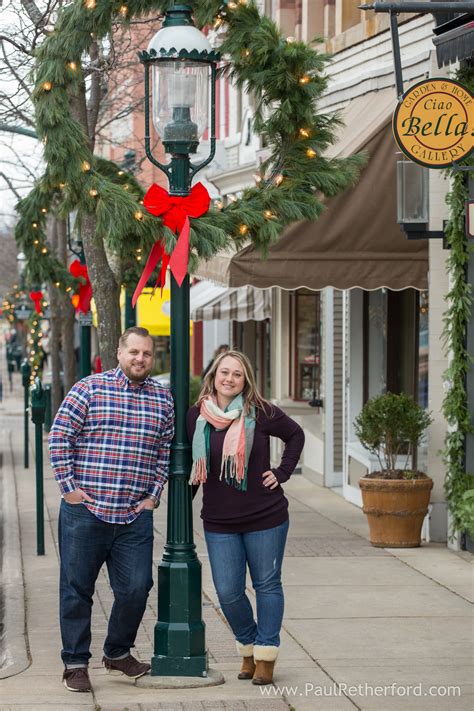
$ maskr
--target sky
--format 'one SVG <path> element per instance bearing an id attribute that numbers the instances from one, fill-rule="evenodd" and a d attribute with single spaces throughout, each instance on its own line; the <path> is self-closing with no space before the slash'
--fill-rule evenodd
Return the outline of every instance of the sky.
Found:
<path id="1" fill-rule="evenodd" d="M 26 196 L 33 185 L 34 177 L 39 177 L 42 172 L 42 147 L 40 142 L 32 138 L 0 130 L 0 225 L 11 225 L 15 218 L 15 206 L 17 198 L 8 185 L 4 175 L 10 180 L 21 197 Z M 3 33 L 9 34 L 17 22 L 14 6 L 18 8 L 19 2 L 14 2 L 10 0 L 0 0 L 0 26 Z M 9 92 L 17 86 L 13 77 L 10 82 L 3 71 L 0 75 L 0 93 Z M 3 45 L 6 52 L 12 51 L 11 46 L 6 41 Z M 6 117 L 6 124 L 15 125 L 15 121 Z M 4 69 L 3 61 L 0 57 L 0 67 Z M 4 120 L 2 115 L 0 122 Z"/>

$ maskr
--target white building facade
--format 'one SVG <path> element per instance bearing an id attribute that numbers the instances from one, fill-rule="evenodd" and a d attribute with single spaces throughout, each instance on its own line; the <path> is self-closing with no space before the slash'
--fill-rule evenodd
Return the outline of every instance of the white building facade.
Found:
<path id="1" fill-rule="evenodd" d="M 300 422 L 306 432 L 306 444 L 301 464 L 304 474 L 322 485 L 333 488 L 356 505 L 362 505 L 358 479 L 378 466 L 354 435 L 354 419 L 368 398 L 386 391 L 406 391 L 432 412 L 434 420 L 418 453 L 418 466 L 434 479 L 429 532 L 432 541 L 447 541 L 448 521 L 443 485 L 446 472 L 438 453 L 443 446 L 446 424 L 440 410 L 443 397 L 443 373 L 448 364 L 441 342 L 444 296 L 449 288 L 442 240 L 423 240 L 424 245 L 407 245 L 407 254 L 394 255 L 393 270 L 385 264 L 377 281 L 374 276 L 377 250 L 386 250 L 384 222 L 372 233 L 370 224 L 386 210 L 396 211 L 396 193 L 393 180 L 382 195 L 375 166 L 378 160 L 380 179 L 384 174 L 382 151 L 395 163 L 397 147 L 389 138 L 391 115 L 397 103 L 388 15 L 360 12 L 357 0 L 262 0 L 260 6 L 279 23 L 285 35 L 309 41 L 318 35 L 326 39 L 322 48 L 334 56 L 327 70 L 331 80 L 319 108 L 325 112 L 340 111 L 345 122 L 333 155 L 348 155 L 370 147 L 368 175 L 354 188 L 353 196 L 338 202 L 338 212 L 348 210 L 343 239 L 364 245 L 352 261 L 340 251 L 331 263 L 327 250 L 320 252 L 313 269 L 323 271 L 319 265 L 326 258 L 326 271 L 337 274 L 336 261 L 344 258 L 348 277 L 316 288 L 305 282 L 290 287 L 270 258 L 267 269 L 272 275 L 266 282 L 232 276 L 234 260 L 241 270 L 257 255 L 224 255 L 201 267 L 198 276 L 231 287 L 242 284 L 267 287 L 271 294 L 271 318 L 230 327 L 230 338 L 254 360 L 263 393 Z M 264 152 L 258 136 L 253 133 L 251 98 L 227 85 L 220 86 L 221 116 L 229 112 L 217 159 L 206 176 L 226 201 L 254 183 L 255 170 Z M 432 40 L 433 16 L 400 15 L 399 28 L 404 79 L 407 86 L 428 76 L 447 75 L 447 70 L 438 70 Z M 429 171 L 429 230 L 441 230 L 447 215 L 445 197 L 449 186 L 439 172 Z M 324 224 L 337 238 L 336 215 Z M 378 199 L 370 204 L 370 179 Z M 303 241 L 303 233 L 297 225 L 292 233 Z M 393 235 L 396 215 L 389 216 Z M 419 260 L 415 277 L 412 262 Z M 316 241 L 318 224 L 313 222 Z"/>

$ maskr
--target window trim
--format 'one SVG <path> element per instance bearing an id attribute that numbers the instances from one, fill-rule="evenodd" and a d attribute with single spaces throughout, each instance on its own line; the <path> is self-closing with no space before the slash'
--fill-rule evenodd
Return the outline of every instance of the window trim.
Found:
<path id="1" fill-rule="evenodd" d="M 290 353 L 289 361 L 290 365 L 289 380 L 289 386 L 290 399 L 298 403 L 309 403 L 312 398 L 303 398 L 297 397 L 298 379 L 298 365 L 297 342 L 297 336 L 296 332 L 298 323 L 297 314 L 297 302 L 298 296 L 314 296 L 317 301 L 317 307 L 319 319 L 318 337 L 319 355 L 319 362 L 317 370 L 317 392 L 321 395 L 322 377 L 322 353 L 321 292 L 302 288 L 290 292 L 289 324 L 290 330 L 290 336 L 289 341 Z M 320 408 L 315 408 L 316 413 L 320 411 Z"/>

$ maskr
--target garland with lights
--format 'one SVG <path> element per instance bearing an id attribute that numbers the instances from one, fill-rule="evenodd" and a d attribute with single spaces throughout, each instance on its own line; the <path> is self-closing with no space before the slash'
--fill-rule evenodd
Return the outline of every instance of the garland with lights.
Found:
<path id="1" fill-rule="evenodd" d="M 37 377 L 41 377 L 42 370 L 45 357 L 45 353 L 42 346 L 43 330 L 42 332 L 41 316 L 34 312 L 27 321 L 27 356 L 31 371 L 30 381 L 32 385 Z"/>
<path id="2" fill-rule="evenodd" d="M 195 268 L 199 259 L 207 260 L 225 247 L 240 247 L 249 240 L 265 253 L 269 244 L 278 238 L 285 226 L 299 220 L 317 218 L 323 209 L 322 196 L 331 196 L 355 183 L 364 160 L 360 155 L 342 159 L 324 158 L 325 149 L 333 142 L 339 119 L 316 113 L 315 102 L 326 88 L 326 79 L 322 73 L 329 59 L 306 44 L 283 36 L 275 23 L 260 13 L 253 0 L 190 0 L 197 25 L 225 29 L 226 33 L 220 49 L 226 59 L 221 69 L 237 86 L 246 88 L 256 98 L 255 129 L 271 148 L 271 156 L 260 168 L 255 187 L 246 189 L 240 199 L 235 199 L 225 206 L 219 200 L 199 219 L 191 219 L 189 271 Z M 172 0 L 77 0 L 62 8 L 55 28 L 36 52 L 35 88 L 33 94 L 37 131 L 44 144 L 45 172 L 28 196 L 17 205 L 20 218 L 14 235 L 27 258 L 28 282 L 50 282 L 67 290 L 75 285 L 65 267 L 50 253 L 45 234 L 45 221 L 48 210 L 55 204 L 61 215 L 77 209 L 79 224 L 84 214 L 95 213 L 98 234 L 128 263 L 124 280 L 136 284 L 136 267 L 141 262 L 141 250 L 147 250 L 158 240 L 162 240 L 168 254 L 172 254 L 177 236 L 160 219 L 143 211 L 140 201 L 144 196 L 139 185 L 116 166 L 93 156 L 82 128 L 70 115 L 70 98 L 83 80 L 81 56 L 89 51 L 92 42 L 107 37 L 114 21 L 127 22 L 133 17 L 146 15 L 154 11 L 164 12 L 174 4 Z"/>
<path id="3" fill-rule="evenodd" d="M 15 320 L 15 308 L 18 297 L 19 297 L 18 286 L 14 285 L 12 290 L 6 294 L 3 300 L 2 305 L 2 317 L 8 321 L 9 325 L 13 327 Z"/>
<path id="4" fill-rule="evenodd" d="M 21 324 L 21 328 L 24 333 L 26 340 L 26 351 L 28 360 L 32 370 L 31 375 L 31 382 L 33 383 L 35 377 L 41 374 L 43 364 L 45 355 L 42 345 L 42 340 L 43 336 L 42 325 L 43 318 L 42 314 L 48 305 L 41 292 L 31 292 L 28 296 L 26 291 L 14 285 L 12 289 L 4 298 L 2 305 L 2 315 L 8 322 L 10 328 L 15 329 L 17 324 Z M 27 304 L 31 309 L 31 315 L 26 319 L 19 319 L 16 315 L 16 309 Z"/>
<path id="5" fill-rule="evenodd" d="M 449 427 L 445 439 L 443 458 L 446 468 L 445 488 L 449 510 L 452 517 L 452 531 L 467 532 L 474 538 L 474 469 L 466 474 L 465 457 L 465 438 L 468 433 L 474 432 L 474 425 L 470 417 L 466 385 L 466 375 L 474 365 L 474 359 L 467 349 L 466 340 L 467 325 L 470 319 L 473 302 L 471 285 L 467 281 L 466 269 L 470 254 L 474 249 L 466 235 L 465 218 L 466 201 L 468 197 L 468 188 L 465 176 L 469 173 L 448 171 L 452 181 L 452 188 L 446 199 L 450 208 L 449 221 L 445 231 L 450 250 L 448 258 L 448 270 L 450 277 L 451 289 L 445 297 L 449 305 L 444 315 L 444 329 L 443 334 L 450 364 L 443 376 L 448 387 L 443 402 L 443 413 Z M 474 88 L 474 70 L 469 68 L 459 72 L 456 78 L 473 92 Z M 463 161 L 462 165 L 474 166 L 473 156 Z"/>

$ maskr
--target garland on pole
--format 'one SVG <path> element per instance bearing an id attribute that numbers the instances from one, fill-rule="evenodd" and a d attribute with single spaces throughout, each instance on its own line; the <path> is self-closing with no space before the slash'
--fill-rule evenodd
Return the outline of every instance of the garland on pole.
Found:
<path id="1" fill-rule="evenodd" d="M 27 330 L 26 334 L 27 342 L 27 356 L 31 369 L 30 383 L 33 384 L 37 376 L 41 376 L 45 355 L 42 341 L 44 334 L 42 330 L 42 321 L 41 316 L 34 311 L 26 323 Z"/>
<path id="2" fill-rule="evenodd" d="M 190 219 L 190 272 L 200 259 L 207 260 L 225 247 L 239 247 L 249 240 L 264 253 L 287 225 L 299 220 L 317 218 L 323 209 L 322 196 L 331 196 L 355 183 L 365 159 L 360 155 L 342 159 L 326 159 L 323 153 L 335 139 L 335 131 L 340 122 L 336 117 L 317 114 L 315 104 L 327 85 L 322 73 L 329 59 L 306 44 L 284 36 L 272 20 L 260 14 L 254 0 L 189 0 L 198 25 L 225 29 L 225 38 L 220 49 L 228 61 L 220 68 L 231 80 L 253 94 L 256 100 L 255 128 L 271 148 L 271 155 L 256 176 L 256 186 L 245 190 L 242 197 L 224 207 L 218 200 L 200 219 Z M 174 3 L 170 0 L 76 0 L 61 10 L 55 29 L 38 49 L 33 98 L 36 116 L 36 130 L 44 145 L 45 173 L 30 193 L 18 206 L 20 217 L 15 234 L 18 244 L 26 254 L 28 281 L 48 281 L 70 291 L 75 285 L 65 267 L 50 253 L 45 234 L 46 214 L 57 202 L 59 215 L 77 210 L 79 223 L 85 214 L 95 214 L 98 234 L 130 266 L 124 280 L 136 284 L 136 267 L 141 260 L 141 250 L 147 250 L 158 240 L 163 240 L 167 254 L 172 254 L 177 237 L 161 220 L 142 209 L 143 192 L 138 184 L 116 166 L 93 156 L 83 129 L 71 116 L 70 102 L 84 81 L 80 60 L 93 43 L 106 37 L 115 22 L 127 23 L 131 18 L 149 15 L 153 11 L 164 12 Z"/>
<path id="3" fill-rule="evenodd" d="M 468 408 L 468 400 L 466 386 L 466 377 L 468 372 L 474 365 L 474 359 L 467 349 L 466 341 L 467 325 L 470 319 L 473 302 L 471 285 L 467 281 L 467 265 L 473 248 L 466 233 L 466 202 L 469 192 L 468 187 L 469 173 L 451 171 L 447 171 L 452 179 L 452 186 L 447 198 L 450 210 L 448 225 L 445 232 L 450 248 L 447 264 L 450 278 L 450 292 L 445 296 L 449 306 L 444 314 L 444 337 L 449 365 L 443 376 L 448 387 L 443 403 L 443 413 L 448 425 L 443 456 L 446 467 L 445 488 L 449 510 L 452 517 L 452 532 L 468 532 L 474 539 L 474 468 L 466 473 L 465 450 L 465 439 L 467 434 L 474 431 Z M 474 87 L 474 70 L 471 68 L 460 71 L 456 78 L 472 91 Z M 474 166 L 474 160 L 472 156 L 461 164 Z"/>

